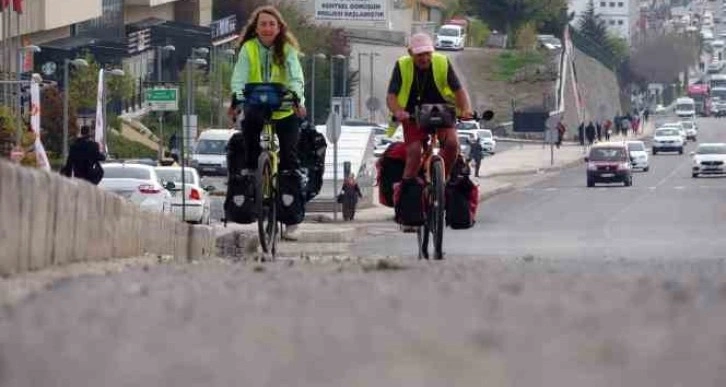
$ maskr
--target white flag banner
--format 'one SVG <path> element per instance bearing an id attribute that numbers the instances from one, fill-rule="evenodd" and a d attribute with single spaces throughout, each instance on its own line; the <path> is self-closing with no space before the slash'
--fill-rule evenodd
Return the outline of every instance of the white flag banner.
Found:
<path id="1" fill-rule="evenodd" d="M 35 134 L 35 141 L 34 145 L 38 167 L 45 170 L 50 171 L 50 164 L 45 150 L 41 140 L 41 115 L 40 92 L 40 85 L 35 81 L 31 83 L 30 91 L 31 97 L 31 118 L 30 116 L 31 129 Z"/>
<path id="2" fill-rule="evenodd" d="M 97 95 L 96 120 L 95 131 L 95 141 L 99 144 L 99 148 L 102 153 L 107 153 L 107 150 L 105 134 L 106 118 L 103 113 L 104 109 L 103 110 L 104 80 L 104 71 L 102 68 L 99 72 Z"/>

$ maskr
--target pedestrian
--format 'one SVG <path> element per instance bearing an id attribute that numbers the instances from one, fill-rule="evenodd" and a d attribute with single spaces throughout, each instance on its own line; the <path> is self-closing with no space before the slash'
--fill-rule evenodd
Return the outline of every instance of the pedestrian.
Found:
<path id="1" fill-rule="evenodd" d="M 559 149 L 562 143 L 564 136 L 566 132 L 566 127 L 564 123 L 560 120 L 557 125 L 557 136 L 558 134 L 556 145 L 558 149 Z M 478 172 L 477 175 L 478 177 Z"/>
<path id="2" fill-rule="evenodd" d="M 585 140 L 584 131 L 585 126 L 584 122 L 580 122 L 582 123 L 578 126 L 578 139 L 581 146 L 584 146 L 585 144 Z"/>
<path id="3" fill-rule="evenodd" d="M 630 119 L 626 116 L 624 117 L 623 117 L 621 121 L 622 133 L 624 137 L 627 137 L 629 133 L 631 123 Z"/>
<path id="4" fill-rule="evenodd" d="M 605 134 L 606 141 L 610 141 L 610 139 L 612 132 L 612 122 L 608 119 L 607 118 L 604 122 L 603 126 Z"/>
<path id="5" fill-rule="evenodd" d="M 344 182 L 340 193 L 338 196 L 338 203 L 342 204 L 343 220 L 346 221 L 350 221 L 354 220 L 355 213 L 358 200 L 362 198 L 362 194 L 354 174 L 351 173 Z"/>
<path id="6" fill-rule="evenodd" d="M 596 124 L 596 130 L 597 140 L 598 142 L 602 142 L 602 127 L 599 121 L 596 121 L 595 126 Z"/>
<path id="7" fill-rule="evenodd" d="M 650 112 L 649 108 L 645 108 L 644 113 L 643 111 L 644 120 L 646 123 L 649 119 Z"/>
<path id="8" fill-rule="evenodd" d="M 69 177 L 73 177 L 85 180 L 95 185 L 99 183 L 103 177 L 103 169 L 100 162 L 105 160 L 106 156 L 100 152 L 98 143 L 91 139 L 91 132 L 89 126 L 83 125 L 80 130 L 80 137 L 76 139 L 69 149 L 68 157 L 64 166 L 60 171 L 62 175 Z"/>
<path id="9" fill-rule="evenodd" d="M 596 135 L 596 130 L 594 125 L 592 121 L 590 121 L 586 128 L 586 138 L 587 136 L 588 145 L 592 145 L 594 142 Z"/>
<path id="10" fill-rule="evenodd" d="M 481 164 L 482 159 L 484 155 L 484 150 L 479 140 L 475 140 L 471 145 L 470 150 L 470 159 L 473 161 L 474 165 L 475 177 L 479 177 L 479 172 Z"/>

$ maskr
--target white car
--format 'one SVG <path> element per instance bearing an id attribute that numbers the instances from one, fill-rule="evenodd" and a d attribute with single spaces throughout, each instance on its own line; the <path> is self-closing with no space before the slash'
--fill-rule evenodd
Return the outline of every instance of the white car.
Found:
<path id="1" fill-rule="evenodd" d="M 656 129 L 652 143 L 652 152 L 655 156 L 658 152 L 669 151 L 679 152 L 678 153 L 683 155 L 684 143 L 683 138 L 677 128 L 671 127 L 664 127 Z"/>
<path id="2" fill-rule="evenodd" d="M 480 129 L 480 126 L 478 122 L 474 120 L 463 120 L 456 123 L 455 127 L 457 131 L 472 130 L 476 130 Z"/>
<path id="3" fill-rule="evenodd" d="M 691 152 L 692 160 L 692 177 L 694 178 L 704 174 L 722 174 L 726 173 L 726 143 L 703 143 L 698 146 L 695 152 Z"/>
<path id="4" fill-rule="evenodd" d="M 645 145 L 643 141 L 628 141 L 626 143 L 631 160 L 632 167 L 636 169 L 641 169 L 646 173 L 649 169 L 649 160 L 647 151 Z"/>
<path id="5" fill-rule="evenodd" d="M 114 193 L 138 205 L 141 209 L 152 212 L 161 213 L 167 213 L 171 212 L 171 193 L 164 188 L 153 167 L 147 165 L 127 163 L 107 163 L 102 165 L 104 170 L 104 176 L 98 186 L 102 189 Z"/>
<path id="6" fill-rule="evenodd" d="M 666 128 L 670 127 L 675 128 L 679 131 L 679 133 L 683 139 L 684 144 L 686 143 L 688 138 L 687 133 L 685 127 L 682 122 L 683 121 L 679 121 L 677 122 L 671 122 L 662 124 L 661 127 Z"/>
<path id="7" fill-rule="evenodd" d="M 155 169 L 158 176 L 164 186 L 172 194 L 171 205 L 171 211 L 178 218 L 183 221 L 200 224 L 210 224 L 211 218 L 211 202 L 207 191 L 214 191 L 214 186 L 202 187 L 201 180 L 197 172 L 194 168 L 185 168 L 184 173 L 184 184 L 182 184 L 182 171 L 181 167 L 173 166 L 167 167 L 156 167 Z"/>
<path id="8" fill-rule="evenodd" d="M 661 104 L 657 104 L 654 110 L 656 114 L 666 113 L 666 108 Z"/>
<path id="9" fill-rule="evenodd" d="M 491 130 L 485 129 L 478 129 L 477 133 L 479 141 L 482 146 L 483 150 L 488 153 L 493 154 L 496 152 L 496 141 L 493 136 Z"/>
<path id="10" fill-rule="evenodd" d="M 697 141 L 698 129 L 697 124 L 693 121 L 682 121 L 681 123 L 684 128 L 685 128 L 687 140 L 696 141 Z"/>

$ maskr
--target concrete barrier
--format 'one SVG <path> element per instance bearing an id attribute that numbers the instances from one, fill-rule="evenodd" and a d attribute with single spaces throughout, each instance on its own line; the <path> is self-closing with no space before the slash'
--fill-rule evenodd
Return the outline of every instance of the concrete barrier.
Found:
<path id="1" fill-rule="evenodd" d="M 171 216 L 149 213 L 113 194 L 104 191 L 84 181 L 64 178 L 58 174 L 22 167 L 0 159 L 0 275 L 8 275 L 73 262 L 137 256 L 146 253 L 165 255 L 174 255 L 183 259 L 204 259 L 214 254 L 215 240 L 213 228 L 205 226 L 193 226 L 180 222 Z"/>

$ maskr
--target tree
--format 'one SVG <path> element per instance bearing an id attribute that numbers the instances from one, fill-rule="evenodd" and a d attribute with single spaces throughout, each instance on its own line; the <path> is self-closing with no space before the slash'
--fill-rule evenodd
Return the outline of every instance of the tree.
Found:
<path id="1" fill-rule="evenodd" d="M 607 27 L 604 20 L 599 15 L 595 13 L 594 5 L 592 0 L 590 0 L 586 10 L 580 17 L 578 27 L 579 32 L 590 41 L 605 49 L 609 48 L 608 33 Z"/>
<path id="2" fill-rule="evenodd" d="M 631 56 L 629 63 L 630 69 L 635 77 L 639 77 L 650 83 L 671 83 L 682 72 L 688 72 L 688 67 L 699 60 L 700 50 L 700 44 L 696 35 L 687 35 L 672 33 L 657 36 L 640 45 Z"/>
<path id="3" fill-rule="evenodd" d="M 70 72 L 70 97 L 76 107 L 81 108 L 92 109 L 96 107 L 97 99 L 97 94 L 98 76 L 101 65 L 94 58 L 91 54 L 86 54 L 85 59 L 90 66 L 86 67 L 77 68 Z M 131 97 L 135 90 L 135 80 L 127 67 L 123 76 L 109 76 L 108 83 L 109 92 L 108 97 L 115 99 L 127 99 Z"/>
<path id="4" fill-rule="evenodd" d="M 527 23 L 532 23 L 538 28 L 547 23 L 554 23 L 562 17 L 561 13 L 567 6 L 567 0 L 468 0 L 466 5 L 471 12 L 478 16 L 492 28 L 497 30 L 506 32 L 509 37 L 511 43 L 513 44 L 514 34 L 523 25 Z"/>
<path id="5" fill-rule="evenodd" d="M 63 131 L 63 99 L 61 93 L 57 87 L 53 86 L 47 86 L 42 89 L 41 94 L 41 118 L 42 140 L 50 158 L 53 158 L 62 155 Z M 69 109 L 68 123 L 69 129 L 69 138 L 72 139 L 77 135 L 78 130 L 75 110 L 72 105 Z"/>

